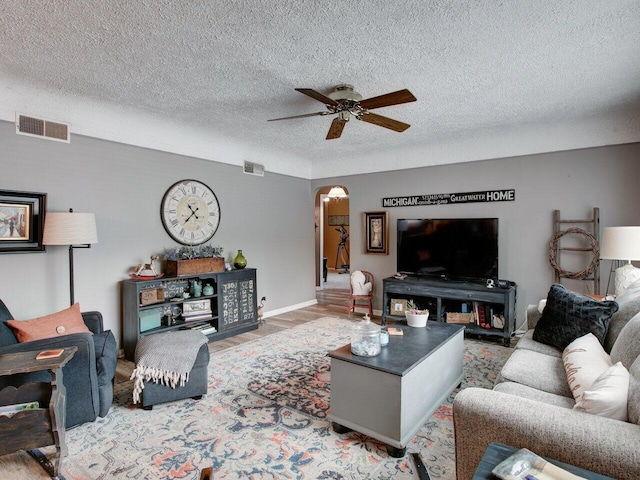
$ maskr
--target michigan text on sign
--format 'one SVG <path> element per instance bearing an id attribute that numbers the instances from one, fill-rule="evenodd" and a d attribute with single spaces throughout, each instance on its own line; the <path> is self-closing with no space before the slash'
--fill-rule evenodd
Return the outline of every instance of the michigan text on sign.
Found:
<path id="1" fill-rule="evenodd" d="M 489 190 L 473 192 L 453 193 L 433 194 L 409 196 L 382 198 L 382 207 L 422 206 L 429 205 L 438 205 L 462 203 L 493 202 L 515 201 L 515 189 L 509 189 L 507 190 Z"/>

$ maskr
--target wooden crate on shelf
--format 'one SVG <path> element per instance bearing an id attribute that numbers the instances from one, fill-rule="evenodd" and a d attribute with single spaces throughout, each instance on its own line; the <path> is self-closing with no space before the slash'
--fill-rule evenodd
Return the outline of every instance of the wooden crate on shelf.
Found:
<path id="1" fill-rule="evenodd" d="M 182 260 L 168 260 L 166 264 L 166 276 L 177 276 L 194 275 L 206 273 L 221 272 L 225 270 L 225 263 L 223 257 L 216 257 L 212 258 L 201 258 Z"/>
<path id="2" fill-rule="evenodd" d="M 446 322 L 454 324 L 466 324 L 470 323 L 471 314 L 469 313 L 446 312 Z"/>

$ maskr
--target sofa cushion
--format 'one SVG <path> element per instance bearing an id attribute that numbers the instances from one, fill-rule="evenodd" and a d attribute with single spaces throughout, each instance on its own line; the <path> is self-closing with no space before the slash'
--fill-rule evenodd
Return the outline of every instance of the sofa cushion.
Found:
<path id="1" fill-rule="evenodd" d="M 558 406 L 563 408 L 572 409 L 576 402 L 571 398 L 546 392 L 527 386 L 513 382 L 503 382 L 498 384 L 494 388 L 495 391 L 506 393 L 520 397 L 538 401 L 546 404 Z"/>
<path id="2" fill-rule="evenodd" d="M 588 389 L 584 391 L 581 399 L 576 401 L 574 409 L 622 421 L 627 421 L 627 405 L 629 381 L 629 373 L 622 363 L 618 362 L 602 373 Z"/>
<path id="3" fill-rule="evenodd" d="M 599 376 L 612 366 L 610 358 L 594 335 L 590 333 L 571 342 L 564 351 L 562 357 L 565 370 L 568 382 L 576 403 L 581 401 L 584 392 L 589 389 Z"/>
<path id="4" fill-rule="evenodd" d="M 634 362 L 629 370 L 630 377 L 629 382 L 629 388 L 627 406 L 628 420 L 633 423 L 640 424 L 640 356 Z"/>
<path id="5" fill-rule="evenodd" d="M 117 347 L 115 338 L 111 331 L 109 330 L 94 335 L 93 338 L 95 348 L 97 377 L 98 385 L 98 392 L 100 400 L 99 416 L 103 417 L 107 415 L 113 399 L 113 381 L 116 372 L 117 356 Z"/>
<path id="6" fill-rule="evenodd" d="M 626 368 L 630 368 L 640 354 L 640 313 L 638 313 L 623 327 L 611 351 L 611 359 L 613 363 L 621 362 Z"/>
<path id="7" fill-rule="evenodd" d="M 619 310 L 614 314 L 612 316 L 604 343 L 605 350 L 610 353 L 621 331 L 624 327 L 636 314 L 640 313 L 640 293 L 634 298 L 628 298 L 619 303 Z"/>
<path id="8" fill-rule="evenodd" d="M 570 343 L 577 338 L 591 332 L 603 343 L 612 314 L 618 310 L 617 302 L 610 301 L 597 301 L 591 298 L 569 290 L 559 284 L 554 284 L 550 289 L 544 311 L 534 330 L 533 340 L 563 349 Z"/>
<path id="9" fill-rule="evenodd" d="M 500 373 L 499 381 L 509 381 L 518 383 L 546 392 L 567 397 L 573 398 L 566 377 L 564 366 L 561 358 L 547 355 L 525 349 L 516 349 L 512 354 L 505 364 Z"/>
<path id="10" fill-rule="evenodd" d="M 19 343 L 55 337 L 77 333 L 92 333 L 87 327 L 84 322 L 81 314 L 79 304 L 77 303 L 70 307 L 59 312 L 49 315 L 30 320 L 9 320 L 5 322 L 13 331 Z"/>
<path id="11" fill-rule="evenodd" d="M 559 358 L 562 356 L 562 351 L 556 347 L 538 342 L 533 339 L 533 334 L 534 330 L 530 329 L 520 338 L 516 344 L 515 349 L 526 349 L 538 352 L 547 355 Z"/>

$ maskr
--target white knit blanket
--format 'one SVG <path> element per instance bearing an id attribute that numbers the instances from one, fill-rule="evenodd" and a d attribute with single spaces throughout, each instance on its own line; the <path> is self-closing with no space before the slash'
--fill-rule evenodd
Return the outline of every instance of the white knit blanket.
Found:
<path id="1" fill-rule="evenodd" d="M 188 380 L 199 350 L 203 344 L 208 342 L 207 336 L 198 331 L 186 330 L 178 330 L 141 336 L 136 346 L 135 357 L 136 366 L 130 378 L 134 380 L 133 397 L 133 403 L 139 403 L 145 381 L 151 381 L 174 388 L 178 385 L 183 387 Z"/>

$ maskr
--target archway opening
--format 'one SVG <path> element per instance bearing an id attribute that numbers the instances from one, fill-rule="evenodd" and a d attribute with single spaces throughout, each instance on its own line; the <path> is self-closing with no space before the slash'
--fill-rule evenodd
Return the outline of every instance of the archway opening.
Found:
<path id="1" fill-rule="evenodd" d="M 316 287 L 322 289 L 326 288 L 349 289 L 350 247 L 350 237 L 349 200 L 347 187 L 339 185 L 330 185 L 318 189 L 315 202 L 316 240 Z M 337 192 L 336 187 L 343 190 Z"/>

